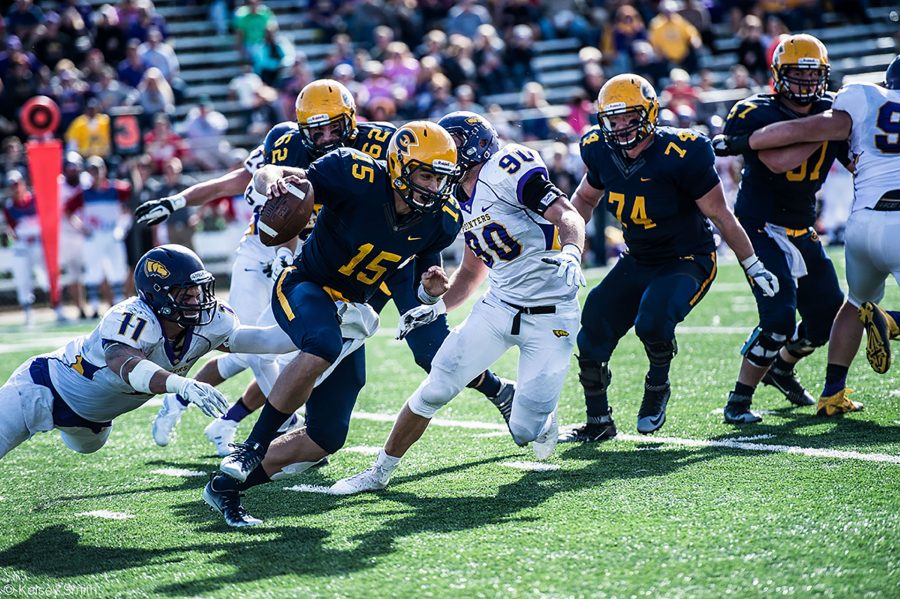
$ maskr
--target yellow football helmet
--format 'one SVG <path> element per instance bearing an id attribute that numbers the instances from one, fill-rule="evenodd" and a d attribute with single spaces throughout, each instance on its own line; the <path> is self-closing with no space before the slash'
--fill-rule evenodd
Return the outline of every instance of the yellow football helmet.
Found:
<path id="1" fill-rule="evenodd" d="M 400 195 L 409 207 L 416 212 L 437 212 L 449 198 L 452 190 L 459 176 L 456 145 L 450 134 L 437 124 L 426 121 L 412 121 L 399 128 L 392 137 L 389 143 L 387 154 L 388 167 L 392 186 Z M 431 189 L 413 181 L 411 176 L 418 171 L 429 173 L 437 181 L 437 189 Z"/>
<path id="2" fill-rule="evenodd" d="M 822 42 L 813 36 L 806 34 L 789 35 L 778 45 L 774 53 L 771 66 L 775 91 L 790 100 L 800 105 L 807 105 L 823 97 L 827 89 L 830 67 L 826 48 Z M 815 71 L 817 76 L 814 80 L 788 75 L 788 69 Z"/>
<path id="3" fill-rule="evenodd" d="M 597 99 L 598 121 L 606 142 L 612 147 L 622 149 L 631 149 L 655 131 L 659 109 L 659 101 L 651 84 L 645 78 L 632 74 L 621 74 L 610 79 L 602 86 Z M 631 114 L 632 112 L 636 118 L 625 127 L 616 129 L 609 117 Z"/>
<path id="4" fill-rule="evenodd" d="M 337 148 L 345 146 L 357 136 L 356 108 L 355 101 L 349 90 L 342 83 L 329 79 L 322 79 L 307 84 L 298 94 L 295 105 L 297 121 L 301 134 L 302 142 L 309 152 L 315 156 L 320 156 Z M 338 122 L 342 123 L 343 128 L 337 141 L 317 145 L 314 138 L 315 134 L 313 130 Z"/>

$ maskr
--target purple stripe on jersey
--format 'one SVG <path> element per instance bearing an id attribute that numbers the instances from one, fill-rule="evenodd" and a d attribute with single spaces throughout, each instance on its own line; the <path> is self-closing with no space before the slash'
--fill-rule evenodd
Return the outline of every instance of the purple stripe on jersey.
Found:
<path id="1" fill-rule="evenodd" d="M 533 168 L 524 174 L 519 180 L 517 184 L 517 199 L 519 203 L 524 205 L 523 195 L 523 190 L 524 186 L 530 177 L 535 173 L 541 172 L 549 181 L 549 175 L 547 169 L 543 166 L 539 166 Z"/>
<path id="2" fill-rule="evenodd" d="M 545 250 L 549 250 L 553 249 L 553 244 L 555 233 L 555 225 L 548 223 L 537 223 L 540 229 L 544 236 L 545 240 Z"/>

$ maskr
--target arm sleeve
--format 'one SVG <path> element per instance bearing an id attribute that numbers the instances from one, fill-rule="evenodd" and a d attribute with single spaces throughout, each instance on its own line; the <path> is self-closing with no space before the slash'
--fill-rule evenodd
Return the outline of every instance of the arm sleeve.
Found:
<path id="1" fill-rule="evenodd" d="M 688 151 L 683 164 L 679 170 L 680 175 L 677 180 L 678 187 L 686 194 L 695 200 L 699 199 L 705 195 L 714 187 L 719 184 L 720 179 L 715 168 L 715 156 L 709 139 L 700 135 L 697 140 L 693 141 L 688 147 Z"/>

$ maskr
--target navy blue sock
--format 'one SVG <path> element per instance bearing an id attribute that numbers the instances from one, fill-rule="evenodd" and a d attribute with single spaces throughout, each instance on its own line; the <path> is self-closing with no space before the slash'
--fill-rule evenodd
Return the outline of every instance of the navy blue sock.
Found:
<path id="1" fill-rule="evenodd" d="M 212 489 L 219 492 L 226 491 L 238 491 L 241 483 L 235 479 L 221 472 L 217 472 L 211 480 Z"/>
<path id="2" fill-rule="evenodd" d="M 493 397 L 498 394 L 502 385 L 500 379 L 492 371 L 488 370 L 471 382 L 467 386 L 476 390 L 488 397 Z"/>
<path id="3" fill-rule="evenodd" d="M 266 452 L 270 444 L 277 435 L 277 430 L 291 415 L 291 413 L 283 413 L 276 408 L 267 400 L 246 442 L 250 444 L 258 443 L 262 448 Z"/>
<path id="4" fill-rule="evenodd" d="M 850 367 L 829 363 L 826 370 L 826 377 L 825 386 L 822 393 L 822 397 L 829 397 L 834 395 L 846 387 L 846 380 L 849 368 Z"/>
<path id="5" fill-rule="evenodd" d="M 589 395 L 585 395 L 586 410 L 588 418 L 595 417 L 601 417 L 609 415 L 610 410 L 606 392 Z"/>
<path id="6" fill-rule="evenodd" d="M 223 417 L 223 419 L 235 422 L 240 422 L 248 415 L 252 412 L 243 401 L 241 397 L 228 411 Z"/>
<path id="7" fill-rule="evenodd" d="M 783 359 L 779 353 L 771 367 L 773 369 L 775 369 L 781 372 L 792 372 L 794 367 L 794 363 L 790 363 Z"/>
<path id="8" fill-rule="evenodd" d="M 895 322 L 896 323 L 900 324 L 900 311 L 885 310 L 885 311 Z"/>
<path id="9" fill-rule="evenodd" d="M 176 394 L 175 397 L 176 401 L 180 403 L 182 405 L 186 407 L 188 406 L 190 402 L 182 397 L 180 394 Z"/>
<path id="10" fill-rule="evenodd" d="M 671 360 L 662 365 L 655 365 L 651 363 L 646 378 L 646 385 L 659 386 L 665 384 L 668 379 L 671 364 Z"/>
<path id="11" fill-rule="evenodd" d="M 262 465 L 260 465 L 249 474 L 245 482 L 241 483 L 238 483 L 238 490 L 243 491 L 252 487 L 264 484 L 271 482 L 271 480 L 265 471 Z"/>

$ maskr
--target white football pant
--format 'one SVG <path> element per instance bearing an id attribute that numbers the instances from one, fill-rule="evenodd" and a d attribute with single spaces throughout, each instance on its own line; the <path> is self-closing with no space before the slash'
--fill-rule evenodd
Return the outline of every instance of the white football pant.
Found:
<path id="1" fill-rule="evenodd" d="M 885 280 L 891 273 L 900 286 L 900 212 L 890 212 L 861 209 L 853 212 L 848 220 L 845 237 L 846 274 L 849 290 L 849 302 L 858 308 L 864 302 L 878 303 L 883 299 L 885 291 Z"/>

